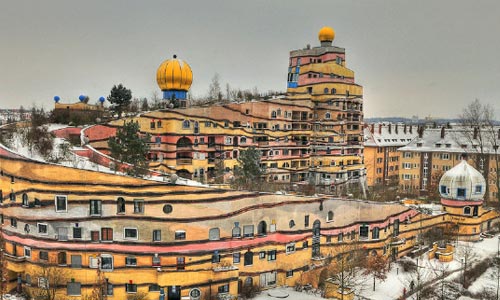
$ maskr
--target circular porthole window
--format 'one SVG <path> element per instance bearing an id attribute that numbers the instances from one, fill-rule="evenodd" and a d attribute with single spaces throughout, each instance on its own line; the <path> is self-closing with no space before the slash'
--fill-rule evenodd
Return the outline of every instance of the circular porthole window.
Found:
<path id="1" fill-rule="evenodd" d="M 199 300 L 201 296 L 201 292 L 200 289 L 196 288 L 192 289 L 191 289 L 189 293 L 190 299 L 191 300 Z"/>
<path id="2" fill-rule="evenodd" d="M 165 214 L 169 214 L 171 213 L 173 209 L 171 205 L 169 204 L 165 204 L 163 207 L 163 211 Z"/>

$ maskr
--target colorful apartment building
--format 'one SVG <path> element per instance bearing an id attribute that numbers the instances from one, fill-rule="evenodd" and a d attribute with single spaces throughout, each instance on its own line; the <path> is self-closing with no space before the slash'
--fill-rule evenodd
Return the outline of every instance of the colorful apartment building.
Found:
<path id="1" fill-rule="evenodd" d="M 481 232 L 489 230 L 498 220 L 498 213 L 481 205 L 486 184 L 480 173 L 463 161 L 444 175 L 440 183 L 443 211 L 428 215 L 398 203 L 383 203 L 324 196 L 306 197 L 225 190 L 178 185 L 67 167 L 31 160 L 0 146 L 0 207 L 8 289 L 30 290 L 45 287 L 47 280 L 42 273 L 49 268 L 66 276 L 57 293 L 57 299 L 78 299 L 95 291 L 96 287 L 104 289 L 107 299 L 122 299 L 139 292 L 147 293 L 148 299 L 224 299 L 239 294 L 245 286 L 256 284 L 265 289 L 285 284 L 292 285 L 307 276 L 315 286 L 329 258 L 349 249 L 356 249 L 368 255 L 380 254 L 395 258 L 410 253 L 420 241 L 423 232 L 437 226 L 456 228 L 456 238 L 472 240 L 478 239 Z M 464 190 L 471 185 L 473 190 Z"/>
<path id="2" fill-rule="evenodd" d="M 366 124 L 364 130 L 364 160 L 366 168 L 366 176 L 367 186 L 370 187 L 385 185 L 397 185 L 399 180 L 400 154 L 397 149 L 406 145 L 417 136 L 417 126 L 404 124 L 387 124 L 380 123 L 376 124 Z"/>
<path id="3" fill-rule="evenodd" d="M 192 71 L 187 63 L 175 57 L 162 63 L 157 72 L 157 81 L 164 95 L 167 109 L 144 113 L 132 119 L 140 123 L 141 132 L 152 135 L 151 151 L 148 155 L 151 168 L 205 182 L 211 181 L 215 175 L 214 171 L 217 166 L 225 169 L 225 179 L 230 178 L 240 152 L 253 146 L 260 150 L 268 181 L 284 185 L 312 183 L 322 187 L 328 192 L 346 182 L 357 182 L 360 176 L 364 176 L 362 127 L 363 117 L 362 87 L 355 83 L 354 72 L 346 67 L 345 49 L 331 45 L 334 38 L 333 29 L 326 27 L 319 32 L 320 46 L 291 51 L 287 95 L 266 100 L 230 103 L 225 105 L 217 104 L 201 107 L 189 107 L 185 96 L 192 81 Z M 93 138 L 92 128 L 87 130 L 90 144 L 96 149 L 108 154 L 106 139 L 99 134 L 99 138 Z M 108 124 L 110 136 L 114 134 L 114 128 L 122 125 L 123 121 L 119 120 Z M 102 125 L 95 131 L 102 132 Z"/>
<path id="4" fill-rule="evenodd" d="M 464 155 L 468 162 L 484 174 L 487 180 L 487 190 L 486 199 L 491 200 L 497 199 L 499 183 L 497 173 L 498 167 L 497 163 L 500 158 L 498 147 L 500 143 L 500 128 L 484 129 L 480 130 L 462 127 L 425 129 L 422 127 L 418 136 L 406 146 L 398 149 L 401 157 L 399 184 L 401 190 L 417 193 L 427 194 L 429 189 L 434 190 L 441 176 L 462 160 Z"/>

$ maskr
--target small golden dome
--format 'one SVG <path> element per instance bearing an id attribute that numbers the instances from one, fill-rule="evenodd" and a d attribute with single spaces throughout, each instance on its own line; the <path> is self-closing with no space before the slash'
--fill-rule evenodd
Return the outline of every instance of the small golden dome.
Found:
<path id="1" fill-rule="evenodd" d="M 318 39 L 319 37 L 320 42 L 328 41 L 331 42 L 334 40 L 335 36 L 335 31 L 330 27 L 325 27 L 321 28 L 318 34 Z"/>
<path id="2" fill-rule="evenodd" d="M 158 85 L 162 91 L 169 90 L 179 90 L 188 91 L 192 83 L 193 76 L 192 71 L 190 67 L 185 61 L 176 59 L 176 55 L 174 55 L 174 58 L 165 61 L 158 67 L 157 74 L 157 81 Z"/>

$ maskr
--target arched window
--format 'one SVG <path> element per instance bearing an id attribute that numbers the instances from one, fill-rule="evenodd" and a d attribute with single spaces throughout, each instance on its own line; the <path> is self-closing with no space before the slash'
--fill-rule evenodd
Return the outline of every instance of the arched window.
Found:
<path id="1" fill-rule="evenodd" d="M 219 240 L 220 238 L 220 229 L 218 228 L 211 228 L 209 231 L 209 240 Z"/>
<path id="2" fill-rule="evenodd" d="M 328 88 L 324 88 L 324 94 L 328 94 L 329 93 L 329 89 Z"/>
<path id="3" fill-rule="evenodd" d="M 325 115 L 325 119 L 331 119 L 331 113 L 329 112 L 328 111 Z"/>
<path id="4" fill-rule="evenodd" d="M 247 277 L 245 280 L 245 286 L 251 286 L 253 285 L 253 281 L 252 277 Z"/>
<path id="5" fill-rule="evenodd" d="M 471 213 L 471 207 L 467 206 L 465 207 L 464 207 L 463 211 L 465 215 L 470 215 Z"/>
<path id="6" fill-rule="evenodd" d="M 247 251 L 244 255 L 244 264 L 245 266 L 252 265 L 253 265 L 253 252 L 249 251 Z"/>
<path id="7" fill-rule="evenodd" d="M 240 143 L 243 144 L 245 144 L 247 142 L 247 138 L 245 137 L 241 137 L 240 139 Z"/>
<path id="8" fill-rule="evenodd" d="M 271 116 L 271 118 L 276 118 L 277 116 L 277 115 L 276 111 L 272 111 Z"/>
<path id="9" fill-rule="evenodd" d="M 294 220 L 290 220 L 289 223 L 289 228 L 293 228 L 295 225 L 295 224 Z"/>
<path id="10" fill-rule="evenodd" d="M 123 213 L 125 213 L 125 199 L 122 197 L 118 197 L 117 202 L 117 212 L 118 214 Z"/>
<path id="11" fill-rule="evenodd" d="M 336 94 L 336 89 L 334 88 L 331 89 L 331 94 Z"/>
<path id="12" fill-rule="evenodd" d="M 28 195 L 25 193 L 23 193 L 22 196 L 22 206 L 25 207 L 29 207 L 29 202 Z"/>
<path id="13" fill-rule="evenodd" d="M 333 211 L 329 211 L 327 215 L 327 221 L 333 221 L 334 215 Z"/>
<path id="14" fill-rule="evenodd" d="M 191 128 L 190 127 L 190 121 L 186 120 L 184 120 L 182 124 L 182 128 L 185 129 Z"/>
<path id="15" fill-rule="evenodd" d="M 267 233 L 267 225 L 265 221 L 261 221 L 260 223 L 259 221 L 258 228 L 258 235 L 266 235 Z"/>

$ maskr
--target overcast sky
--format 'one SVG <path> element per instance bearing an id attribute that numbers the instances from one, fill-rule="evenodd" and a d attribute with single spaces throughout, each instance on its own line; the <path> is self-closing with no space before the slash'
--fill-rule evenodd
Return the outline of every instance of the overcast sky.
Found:
<path id="1" fill-rule="evenodd" d="M 156 89 L 156 69 L 162 61 L 176 54 L 190 64 L 194 74 L 192 92 L 196 97 L 205 94 L 214 72 L 220 73 L 221 82 L 237 88 L 252 88 L 256 85 L 261 91 L 285 90 L 289 51 L 307 45 L 318 46 L 317 33 L 322 26 L 332 26 L 336 32 L 335 45 L 346 48 L 347 66 L 356 72 L 356 82 L 364 86 L 365 117 L 385 116 L 456 117 L 465 105 L 477 98 L 496 107 L 496 117 L 500 120 L 500 1 L 426 0 L 406 0 L 383 1 L 372 0 L 322 1 L 269 0 L 253 1 L 164 1 L 110 0 L 4 1 L 0 6 L 0 108 L 13 108 L 35 104 L 52 109 L 54 95 L 59 95 L 63 102 L 75 102 L 80 94 L 90 95 L 92 104 L 100 96 L 107 96 L 113 84 L 122 83 L 132 90 L 134 97 L 149 97 Z"/>

